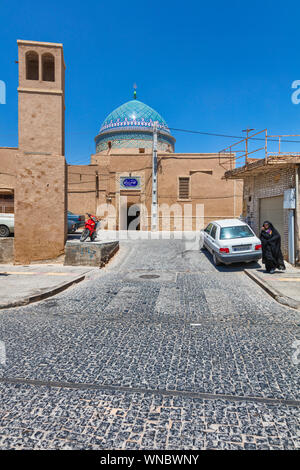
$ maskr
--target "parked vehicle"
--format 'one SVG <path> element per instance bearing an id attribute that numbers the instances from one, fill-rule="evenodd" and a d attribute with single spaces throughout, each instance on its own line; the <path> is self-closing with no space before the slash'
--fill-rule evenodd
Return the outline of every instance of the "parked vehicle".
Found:
<path id="1" fill-rule="evenodd" d="M 0 237 L 9 237 L 11 233 L 12 235 L 14 232 L 14 214 L 8 213 L 0 213 Z"/>
<path id="2" fill-rule="evenodd" d="M 89 236 L 92 242 L 95 240 L 97 235 L 97 227 L 99 222 L 96 216 L 90 215 L 92 214 L 86 214 L 88 215 L 88 219 L 85 223 L 85 227 L 81 235 L 80 240 L 81 242 L 85 241 Z"/>
<path id="3" fill-rule="evenodd" d="M 68 223 L 71 222 L 74 226 L 73 232 L 74 232 L 79 228 L 84 226 L 85 222 L 85 216 L 83 215 L 79 215 L 75 214 L 70 211 L 69 210 L 67 214 L 68 218 Z"/>
<path id="4" fill-rule="evenodd" d="M 14 234 L 14 214 L 6 213 L 0 213 L 0 237 L 8 237 L 12 234 Z M 77 224 L 72 220 L 68 218 L 68 233 L 73 233 L 75 232 L 77 228 Z"/>
<path id="5" fill-rule="evenodd" d="M 242 221 L 237 219 L 225 219 L 211 222 L 205 229 L 200 232 L 200 239 L 203 245 L 213 256 L 213 261 L 215 265 L 224 264 L 229 264 L 237 262 L 249 262 L 259 260 L 262 256 L 262 247 L 260 239 L 255 234 L 252 230 L 249 225 Z"/>

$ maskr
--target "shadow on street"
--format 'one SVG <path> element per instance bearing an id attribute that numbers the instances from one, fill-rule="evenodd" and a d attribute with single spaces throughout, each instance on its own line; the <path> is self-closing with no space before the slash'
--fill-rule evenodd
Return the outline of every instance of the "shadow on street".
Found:
<path id="1" fill-rule="evenodd" d="M 205 249 L 201 249 L 200 252 L 202 252 L 206 257 L 214 266 L 217 271 L 222 272 L 236 272 L 243 271 L 246 269 L 256 269 L 261 268 L 260 264 L 255 261 L 246 263 L 242 263 L 242 262 L 230 264 L 228 265 L 222 264 L 218 266 L 215 266 L 213 262 L 213 258 L 209 251 Z"/>

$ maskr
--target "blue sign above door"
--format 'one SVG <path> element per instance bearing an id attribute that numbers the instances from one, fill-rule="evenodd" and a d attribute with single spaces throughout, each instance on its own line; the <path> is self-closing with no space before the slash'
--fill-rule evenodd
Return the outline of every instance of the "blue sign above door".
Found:
<path id="1" fill-rule="evenodd" d="M 134 177 L 128 177 L 130 176 L 122 177 L 124 176 L 120 177 L 120 189 L 128 189 L 126 190 L 138 189 L 138 191 L 141 187 L 141 183 L 140 176 Z"/>

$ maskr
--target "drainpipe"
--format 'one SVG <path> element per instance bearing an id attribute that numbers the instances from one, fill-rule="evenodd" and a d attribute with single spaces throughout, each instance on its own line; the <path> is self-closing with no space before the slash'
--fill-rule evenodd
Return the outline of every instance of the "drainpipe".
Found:
<path id="1" fill-rule="evenodd" d="M 288 261 L 292 264 L 296 263 L 295 253 L 296 253 L 295 243 L 297 222 L 296 215 L 297 217 L 296 195 L 297 191 L 295 187 L 290 188 L 284 191 L 284 209 L 288 209 Z M 297 182 L 296 172 L 295 175 L 295 186 Z"/>
<path id="2" fill-rule="evenodd" d="M 156 231 L 158 227 L 157 226 L 157 126 L 158 122 L 154 122 L 153 129 L 153 144 L 152 167 L 152 196 L 151 219 L 151 229 L 152 231 Z"/>

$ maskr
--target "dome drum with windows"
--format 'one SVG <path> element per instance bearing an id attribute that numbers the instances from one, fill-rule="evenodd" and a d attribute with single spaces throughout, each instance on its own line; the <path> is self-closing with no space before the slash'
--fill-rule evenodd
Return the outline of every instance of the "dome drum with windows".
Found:
<path id="1" fill-rule="evenodd" d="M 95 139 L 96 145 L 96 153 L 110 149 L 135 148 L 152 148 L 153 144 L 153 127 L 155 122 L 157 122 L 158 136 L 158 151 L 174 152 L 175 139 L 171 134 L 165 120 L 153 109 L 147 105 L 135 99 L 122 105 L 109 114 L 104 121 L 98 134 Z"/>

